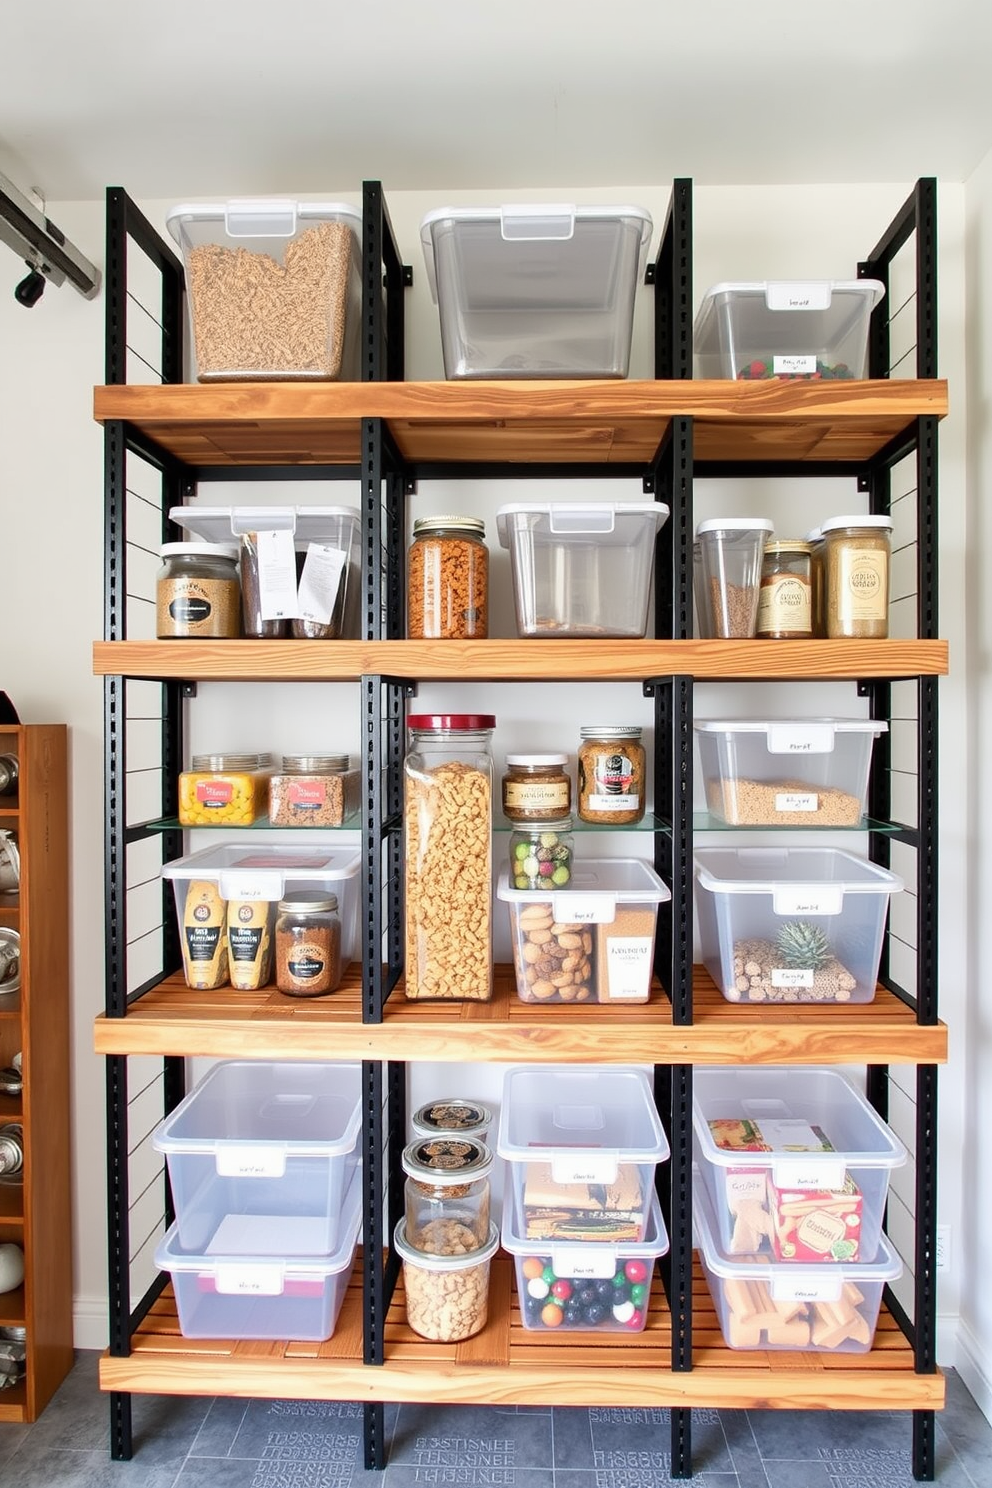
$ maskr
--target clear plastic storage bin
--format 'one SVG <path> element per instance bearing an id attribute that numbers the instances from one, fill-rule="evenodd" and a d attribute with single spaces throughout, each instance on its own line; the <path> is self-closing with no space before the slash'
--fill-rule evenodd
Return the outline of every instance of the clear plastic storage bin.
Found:
<path id="1" fill-rule="evenodd" d="M 356 1172 L 346 1193 L 336 1247 L 325 1256 L 292 1253 L 293 1228 L 283 1229 L 283 1243 L 256 1255 L 251 1248 L 257 1230 L 232 1214 L 197 1253 L 181 1248 L 178 1224 L 172 1224 L 155 1251 L 155 1266 L 171 1274 L 181 1333 L 190 1338 L 325 1340 L 333 1335 L 353 1269 L 361 1218 L 361 1176 Z"/>
<path id="2" fill-rule="evenodd" d="M 695 321 L 693 333 L 696 377 L 747 380 L 776 377 L 818 380 L 866 378 L 868 369 L 868 332 L 871 312 L 884 295 L 884 284 L 874 279 L 849 281 L 783 281 L 716 284 L 706 292 Z"/>
<path id="3" fill-rule="evenodd" d="M 866 808 L 870 765 L 874 740 L 889 729 L 887 722 L 871 719 L 797 718 L 789 719 L 698 720 L 694 723 L 708 812 L 729 825 L 756 826 L 853 827 L 861 824 Z"/>
<path id="4" fill-rule="evenodd" d="M 854 854 L 828 847 L 728 847 L 699 849 L 695 852 L 696 902 L 702 961 L 725 998 L 733 1002 L 790 1002 L 865 1003 L 874 999 L 889 896 L 904 887 L 900 877 Z"/>
<path id="5" fill-rule="evenodd" d="M 717 1243 L 730 1256 L 761 1254 L 789 1264 L 873 1261 L 878 1247 L 891 1170 L 906 1163 L 906 1148 L 860 1093 L 837 1071 L 820 1067 L 696 1067 L 693 1088 L 693 1154 L 713 1208 Z"/>
<path id="6" fill-rule="evenodd" d="M 496 512 L 500 544 L 509 550 L 517 626 L 520 636 L 613 638 L 645 636 L 657 534 L 670 513 L 666 504 L 649 501 L 626 503 L 537 503 L 503 506 Z"/>
<path id="7" fill-rule="evenodd" d="M 421 234 L 429 285 L 439 309 L 445 376 L 449 378 L 627 377 L 635 295 L 652 230 L 651 216 L 638 207 L 529 204 L 437 209 L 423 219 Z"/>
<path id="8" fill-rule="evenodd" d="M 718 1244 L 707 1190 L 694 1185 L 693 1214 L 694 1239 L 725 1342 L 732 1348 L 840 1353 L 865 1353 L 871 1349 L 885 1285 L 898 1278 L 903 1271 L 902 1261 L 882 1236 L 873 1262 L 836 1262 L 801 1266 L 785 1265 L 763 1255 L 726 1256 Z"/>
<path id="9" fill-rule="evenodd" d="M 180 938 L 195 927 L 195 914 L 188 911 L 190 896 L 203 886 L 212 887 L 218 904 L 225 906 L 232 902 L 277 904 L 288 891 L 315 889 L 337 895 L 341 930 L 341 953 L 344 966 L 356 955 L 358 946 L 357 917 L 359 850 L 354 847 L 331 849 L 320 846 L 299 846 L 287 843 L 269 846 L 220 844 L 163 864 L 162 875 L 173 882 Z"/>
<path id="10" fill-rule="evenodd" d="M 515 1195 L 521 1240 L 528 1242 L 644 1242 L 657 1164 L 669 1157 L 669 1147 L 658 1115 L 647 1075 L 638 1069 L 621 1066 L 536 1066 L 511 1068 L 505 1073 L 496 1150 L 508 1162 L 509 1190 Z"/>
<path id="11" fill-rule="evenodd" d="M 248 1061 L 228 1061 L 215 1065 L 153 1133 L 153 1147 L 166 1154 L 178 1225 L 178 1246 L 203 1256 L 211 1246 L 255 1256 L 330 1256 L 339 1244 L 342 1199 L 360 1162 L 361 1100 L 361 1064 Z"/>
<path id="12" fill-rule="evenodd" d="M 530 1002 L 648 1002 L 650 992 L 658 905 L 672 898 L 669 890 L 648 863 L 633 859 L 585 860 L 574 862 L 569 887 L 551 892 L 510 888 L 508 871 L 500 874 L 496 895 L 508 904 L 513 936 L 513 958 L 519 999 Z"/>
<path id="13" fill-rule="evenodd" d="M 170 508 L 169 520 L 208 542 L 221 543 L 235 539 L 240 547 L 240 579 L 243 635 L 250 638 L 353 639 L 359 636 L 361 537 L 359 510 L 344 506 L 208 506 L 194 503 Z"/>
<path id="14" fill-rule="evenodd" d="M 656 1260 L 668 1251 L 669 1243 L 656 1192 L 652 1197 L 643 1241 L 590 1246 L 579 1242 L 540 1246 L 522 1236 L 515 1198 L 509 1193 L 504 1204 L 501 1239 L 503 1248 L 513 1256 L 522 1326 L 532 1330 L 639 1332 L 646 1327 Z"/>
<path id="15" fill-rule="evenodd" d="M 341 203 L 300 202 L 282 198 L 232 200 L 218 204 L 182 204 L 168 211 L 165 225 L 183 252 L 197 377 L 200 382 L 242 380 L 357 380 L 359 370 L 361 303 L 361 212 Z"/>

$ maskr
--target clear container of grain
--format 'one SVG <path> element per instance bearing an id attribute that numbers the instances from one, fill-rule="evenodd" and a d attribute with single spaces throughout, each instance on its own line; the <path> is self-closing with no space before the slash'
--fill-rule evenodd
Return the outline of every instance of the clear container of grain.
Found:
<path id="1" fill-rule="evenodd" d="M 362 218 L 360 212 L 346 204 L 269 198 L 231 200 L 216 204 L 181 204 L 168 212 L 165 224 L 183 252 L 197 376 L 199 382 L 236 380 L 356 380 L 360 355 Z"/>
<path id="2" fill-rule="evenodd" d="M 283 755 L 281 770 L 274 772 L 269 781 L 269 818 L 271 826 L 314 827 L 341 827 L 348 816 L 359 808 L 359 771 L 350 767 L 350 757 L 346 754 L 326 755 Z"/>
<path id="3" fill-rule="evenodd" d="M 472 1233 L 476 1246 L 484 1245 L 490 1226 L 490 1177 L 494 1163 L 493 1153 L 483 1143 L 455 1136 L 441 1136 L 415 1140 L 404 1149 L 401 1162 L 406 1176 L 405 1189 L 406 1236 L 411 1247 L 429 1254 L 443 1253 L 447 1238 L 455 1224 Z"/>
<path id="4" fill-rule="evenodd" d="M 696 597 L 700 636 L 704 639 L 750 639 L 755 635 L 764 547 L 774 527 L 770 519 L 758 517 L 742 517 L 730 519 L 711 519 L 699 523 L 696 530 L 696 540 L 699 546 L 699 567 L 696 586 Z"/>
<path id="5" fill-rule="evenodd" d="M 395 1248 L 402 1261 L 407 1317 L 410 1327 L 422 1337 L 440 1342 L 452 1342 L 471 1337 L 482 1329 L 487 1323 L 490 1263 L 499 1246 L 499 1229 L 491 1222 L 487 1241 L 481 1246 L 476 1245 L 471 1231 L 452 1225 L 443 1254 L 426 1254 L 413 1247 L 408 1240 L 405 1217 L 399 1221 L 394 1233 Z"/>

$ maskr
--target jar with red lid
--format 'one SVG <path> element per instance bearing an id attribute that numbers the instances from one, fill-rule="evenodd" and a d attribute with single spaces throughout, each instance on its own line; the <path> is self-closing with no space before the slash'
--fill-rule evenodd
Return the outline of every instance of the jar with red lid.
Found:
<path id="1" fill-rule="evenodd" d="M 410 740 L 404 768 L 405 889 L 406 916 L 406 996 L 411 999 L 488 1000 L 492 997 L 492 934 L 491 930 L 493 782 L 491 739 L 496 719 L 490 714 L 419 714 L 408 717 Z"/>

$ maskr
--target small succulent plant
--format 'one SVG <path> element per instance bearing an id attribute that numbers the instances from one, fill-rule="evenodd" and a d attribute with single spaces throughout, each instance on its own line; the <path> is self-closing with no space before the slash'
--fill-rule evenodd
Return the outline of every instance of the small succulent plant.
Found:
<path id="1" fill-rule="evenodd" d="M 776 939 L 776 949 L 786 967 L 819 969 L 832 959 L 832 952 L 827 936 L 819 926 L 806 921 L 789 921 L 781 927 Z"/>

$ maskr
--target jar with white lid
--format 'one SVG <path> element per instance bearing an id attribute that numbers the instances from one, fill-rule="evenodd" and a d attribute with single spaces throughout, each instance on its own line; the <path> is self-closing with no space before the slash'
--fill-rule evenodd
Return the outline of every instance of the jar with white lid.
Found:
<path id="1" fill-rule="evenodd" d="M 762 517 L 712 518 L 701 522 L 696 527 L 696 540 L 699 546 L 699 567 L 696 573 L 696 604 L 700 636 L 704 639 L 751 639 L 755 634 L 764 546 L 774 530 L 772 520 Z"/>
<path id="2" fill-rule="evenodd" d="M 504 815 L 512 822 L 548 821 L 568 817 L 571 810 L 571 779 L 567 771 L 568 756 L 563 753 L 541 754 L 507 754 L 506 771 L 502 779 L 502 804 Z"/>
<path id="3" fill-rule="evenodd" d="M 239 552 L 237 544 L 217 544 L 190 541 L 166 543 L 159 548 L 162 562 L 156 581 L 156 633 L 158 638 L 236 639 L 240 633 L 240 588 L 237 565 Z"/>
<path id="4" fill-rule="evenodd" d="M 465 1249 L 483 1245 L 490 1231 L 490 1177 L 494 1164 L 493 1154 L 485 1144 L 463 1137 L 446 1135 L 415 1140 L 403 1150 L 402 1165 L 407 1177 L 405 1187 L 406 1232 L 409 1243 L 418 1250 L 430 1254 L 444 1254 L 452 1236 L 458 1232 Z"/>
<path id="5" fill-rule="evenodd" d="M 412 639 L 485 639 L 488 634 L 488 595 L 489 555 L 485 540 L 485 523 L 481 518 L 444 514 L 414 521 L 413 538 L 408 557 L 408 637 Z"/>
<path id="6" fill-rule="evenodd" d="M 826 520 L 821 525 L 824 540 L 826 633 L 829 638 L 866 638 L 883 639 L 888 636 L 888 609 L 892 519 L 886 516 L 841 515 Z"/>

